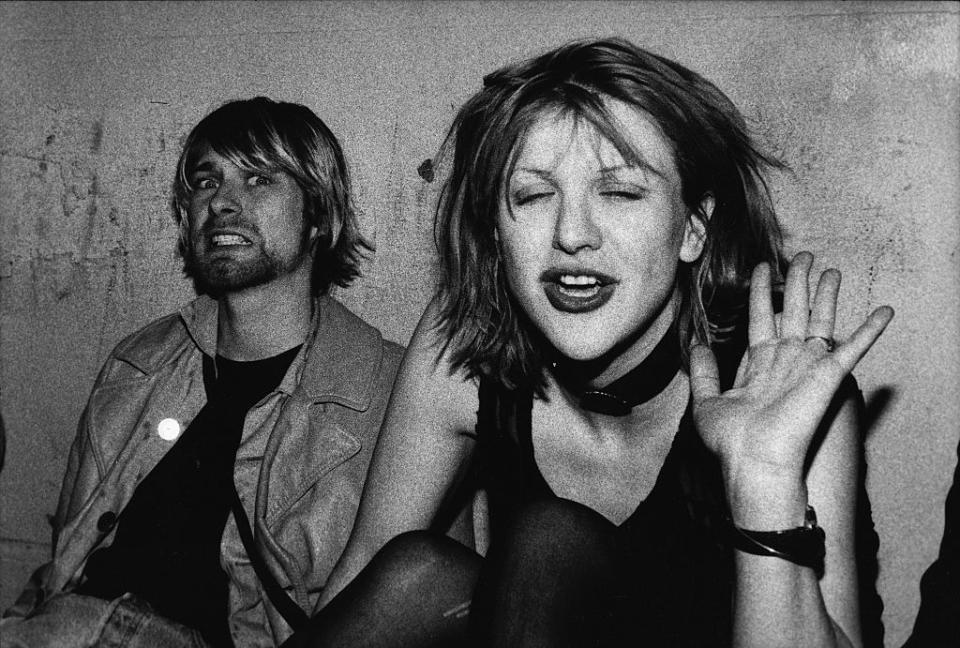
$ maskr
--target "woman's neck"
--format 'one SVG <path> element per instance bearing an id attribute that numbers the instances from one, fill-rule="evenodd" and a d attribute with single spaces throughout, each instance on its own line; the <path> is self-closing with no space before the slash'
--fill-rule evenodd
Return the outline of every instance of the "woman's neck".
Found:
<path id="1" fill-rule="evenodd" d="M 632 407 L 626 414 L 616 416 L 582 408 L 580 395 L 572 392 L 551 376 L 548 386 L 548 406 L 560 408 L 564 420 L 571 421 L 576 419 L 589 428 L 593 437 L 609 439 L 616 438 L 620 442 L 646 444 L 658 438 L 668 445 L 678 427 L 689 402 L 689 379 L 685 371 L 679 371 L 661 392 L 645 402 Z"/>
<path id="2" fill-rule="evenodd" d="M 552 365 L 552 375 L 559 387 L 579 400 L 580 407 L 586 411 L 613 416 L 626 416 L 636 407 L 650 401 L 666 389 L 680 371 L 680 341 L 674 315 L 677 309 L 667 307 L 649 327 L 624 349 L 611 351 L 608 357 L 585 363 L 559 360 Z"/>

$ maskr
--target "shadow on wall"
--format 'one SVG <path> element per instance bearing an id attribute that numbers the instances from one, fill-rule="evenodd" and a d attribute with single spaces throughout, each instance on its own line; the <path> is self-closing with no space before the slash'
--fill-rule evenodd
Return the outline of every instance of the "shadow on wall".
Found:
<path id="1" fill-rule="evenodd" d="M 862 638 L 864 647 L 877 648 L 885 646 L 885 629 L 882 622 L 884 603 L 878 589 L 880 537 L 876 532 L 873 511 L 873 504 L 869 498 L 866 485 L 868 470 L 866 451 L 860 455 L 857 501 L 857 511 L 856 557 L 860 596 L 860 614 Z M 868 399 L 861 400 L 860 419 L 860 443 L 863 448 L 879 421 L 894 399 L 895 389 L 885 386 L 872 391 Z M 849 375 L 845 382 L 854 388 L 860 389 Z M 836 400 L 837 406 L 843 400 Z"/>
<path id="2" fill-rule="evenodd" d="M 888 408 L 892 401 L 895 394 L 893 389 L 889 387 L 882 387 L 877 389 L 872 393 L 863 410 L 861 423 L 864 435 L 864 439 L 868 438 L 872 430 L 877 422 Z"/>
<path id="3" fill-rule="evenodd" d="M 2 414 L 0 414 L 0 472 L 2 472 L 4 466 L 5 460 L 5 428 L 3 422 Z"/>

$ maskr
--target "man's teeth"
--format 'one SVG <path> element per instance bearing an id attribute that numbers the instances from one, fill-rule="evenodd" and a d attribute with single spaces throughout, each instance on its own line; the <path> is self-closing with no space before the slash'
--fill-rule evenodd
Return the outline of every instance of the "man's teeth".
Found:
<path id="1" fill-rule="evenodd" d="M 247 239 L 241 236 L 232 234 L 219 234 L 212 237 L 212 242 L 215 247 L 223 246 L 242 245 L 249 245 L 250 243 Z"/>

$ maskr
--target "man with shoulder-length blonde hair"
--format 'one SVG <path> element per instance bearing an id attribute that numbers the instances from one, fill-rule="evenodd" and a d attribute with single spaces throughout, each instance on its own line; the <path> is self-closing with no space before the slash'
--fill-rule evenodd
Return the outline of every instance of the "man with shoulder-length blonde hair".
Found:
<path id="1" fill-rule="evenodd" d="M 342 148 L 322 120 L 304 106 L 261 98 L 226 103 L 203 119 L 188 135 L 175 173 L 173 207 L 179 230 L 178 250 L 200 296 L 177 312 L 150 324 L 120 342 L 99 374 L 78 428 L 55 517 L 53 559 L 37 570 L 15 606 L 6 612 L 1 628 L 4 646 L 261 646 L 281 643 L 313 608 L 350 533 L 368 465 L 402 350 L 329 296 L 332 287 L 350 285 L 369 246 L 359 232 Z"/>

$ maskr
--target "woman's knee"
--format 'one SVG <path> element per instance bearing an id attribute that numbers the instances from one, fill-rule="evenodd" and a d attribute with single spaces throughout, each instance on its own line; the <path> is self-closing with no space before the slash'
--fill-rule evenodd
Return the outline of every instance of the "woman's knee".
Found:
<path id="1" fill-rule="evenodd" d="M 513 544 L 522 546 L 527 545 L 539 552 L 548 547 L 558 550 L 568 547 L 572 549 L 595 543 L 605 543 L 609 541 L 615 528 L 611 523 L 591 509 L 573 501 L 559 498 L 553 498 L 531 502 L 521 507 L 510 523 L 509 536 Z"/>
<path id="2" fill-rule="evenodd" d="M 430 531 L 415 530 L 399 534 L 386 543 L 377 555 L 377 559 L 398 565 L 414 566 L 435 561 L 450 554 L 449 539 L 443 536 Z"/>
<path id="3" fill-rule="evenodd" d="M 370 567 L 377 572 L 379 578 L 391 583 L 411 583 L 435 578 L 440 573 L 445 573 L 450 576 L 458 572 L 466 572 L 469 578 L 479 566 L 480 558 L 466 547 L 447 537 L 434 532 L 417 530 L 403 533 L 390 540 L 378 553 L 371 562 Z"/>

